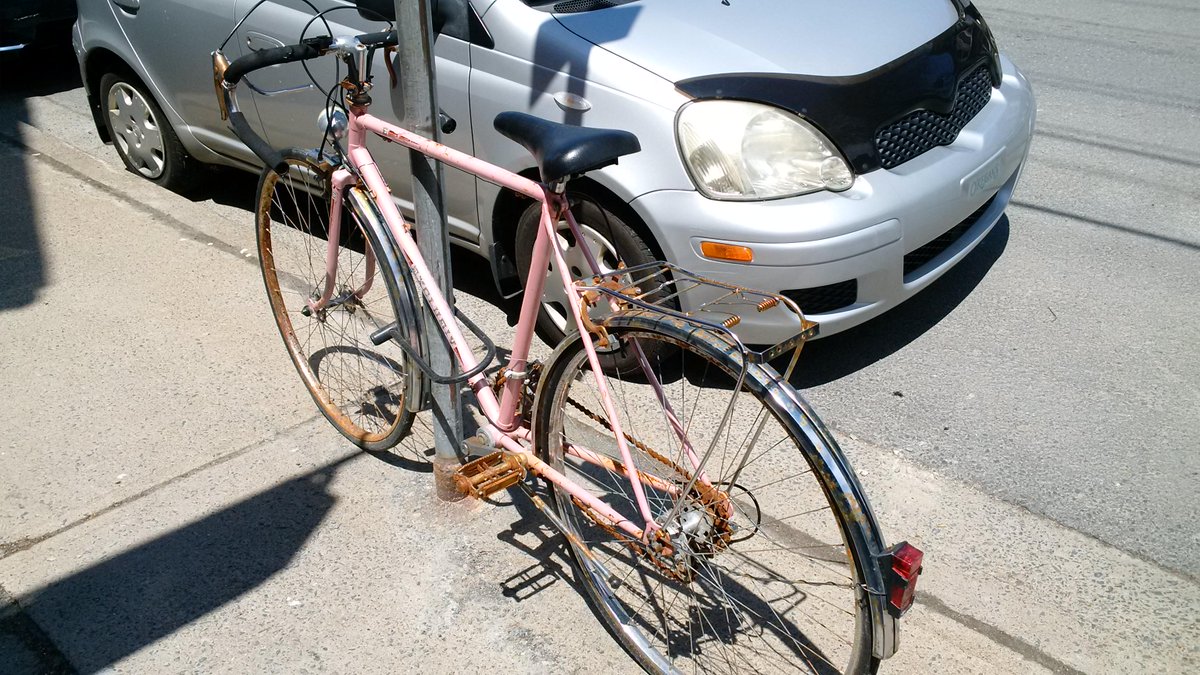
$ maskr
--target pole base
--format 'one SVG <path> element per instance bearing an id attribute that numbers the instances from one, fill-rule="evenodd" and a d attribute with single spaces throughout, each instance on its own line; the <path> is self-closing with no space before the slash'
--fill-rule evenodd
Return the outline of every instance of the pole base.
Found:
<path id="1" fill-rule="evenodd" d="M 455 480 L 456 474 L 461 465 L 456 458 L 444 458 L 435 456 L 433 460 L 433 471 L 435 490 L 436 495 L 439 501 L 448 502 L 455 502 L 460 501 L 467 497 L 467 493 L 460 490 Z"/>

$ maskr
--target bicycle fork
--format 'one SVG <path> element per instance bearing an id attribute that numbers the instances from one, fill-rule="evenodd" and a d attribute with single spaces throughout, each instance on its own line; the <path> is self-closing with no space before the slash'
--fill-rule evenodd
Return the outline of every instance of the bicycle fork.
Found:
<path id="1" fill-rule="evenodd" d="M 346 188 L 356 183 L 357 179 L 348 171 L 343 168 L 337 168 L 331 178 L 331 200 L 326 237 L 326 265 L 324 285 L 319 296 L 309 298 L 305 308 L 309 314 L 318 316 L 325 310 L 345 304 L 353 300 L 361 300 L 372 288 L 377 262 L 371 246 L 365 247 L 365 281 L 359 289 L 347 289 L 334 297 L 336 286 L 340 250 L 343 207 L 343 198 Z"/>

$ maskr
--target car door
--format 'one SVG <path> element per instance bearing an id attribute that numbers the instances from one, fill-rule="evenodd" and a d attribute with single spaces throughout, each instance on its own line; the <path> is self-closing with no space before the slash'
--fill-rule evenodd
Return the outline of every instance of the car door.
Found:
<path id="1" fill-rule="evenodd" d="M 322 140 L 318 117 L 344 69 L 333 56 L 307 62 L 308 73 L 300 63 L 278 65 L 253 74 L 248 79 L 261 91 L 286 91 L 312 84 L 308 89 L 269 96 L 247 93 L 241 100 L 254 102 L 260 132 L 274 147 L 316 148 Z M 242 53 L 298 42 L 302 38 L 327 34 L 327 29 L 337 36 L 384 30 L 385 24 L 361 19 L 351 0 L 311 0 L 325 14 L 314 21 L 312 10 L 304 0 L 269 0 L 261 4 L 242 25 L 237 36 Z M 456 130 L 441 139 L 448 145 L 465 153 L 474 154 L 468 92 L 470 57 L 468 41 L 445 33 L 435 43 L 439 106 L 458 123 Z M 479 238 L 474 177 L 447 166 L 445 170 L 445 193 L 451 236 L 474 244 Z M 370 148 L 403 210 L 411 214 L 412 196 L 408 154 L 402 147 L 373 140 Z M 388 121 L 400 123 L 395 111 L 404 109 L 399 87 L 392 88 L 381 51 L 375 59 L 371 114 Z M 236 0 L 238 17 L 242 17 L 258 0 Z"/>
<path id="2" fill-rule="evenodd" d="M 126 36 L 137 63 L 132 65 L 141 72 L 146 85 L 159 104 L 172 118 L 181 119 L 201 141 L 211 146 L 215 140 L 232 138 L 220 116 L 212 79 L 211 52 L 219 46 L 233 24 L 234 0 L 107 0 L 108 6 Z M 225 147 L 218 141 L 214 147 Z"/>

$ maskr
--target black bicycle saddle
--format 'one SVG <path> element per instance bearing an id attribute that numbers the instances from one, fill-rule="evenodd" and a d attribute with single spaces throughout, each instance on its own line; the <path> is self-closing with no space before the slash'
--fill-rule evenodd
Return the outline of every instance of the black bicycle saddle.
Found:
<path id="1" fill-rule="evenodd" d="M 526 148 L 538 164 L 542 180 L 549 183 L 616 163 L 620 157 L 638 152 L 641 148 L 638 139 L 633 133 L 621 130 L 578 127 L 553 122 L 520 112 L 501 112 L 494 120 L 495 130 Z"/>

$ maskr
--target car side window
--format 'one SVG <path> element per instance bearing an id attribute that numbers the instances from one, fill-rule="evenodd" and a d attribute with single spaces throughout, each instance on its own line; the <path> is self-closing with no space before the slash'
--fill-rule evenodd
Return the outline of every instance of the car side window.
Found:
<path id="1" fill-rule="evenodd" d="M 490 49 L 494 48 L 495 44 L 494 40 L 480 18 L 477 12 L 466 0 L 462 0 L 466 7 L 468 26 L 468 41 L 483 48 Z"/>
<path id="2" fill-rule="evenodd" d="M 435 26 L 440 25 L 440 34 L 449 36 L 479 45 L 488 48 L 492 48 L 494 43 L 478 15 L 468 0 L 438 0 L 435 4 Z"/>

